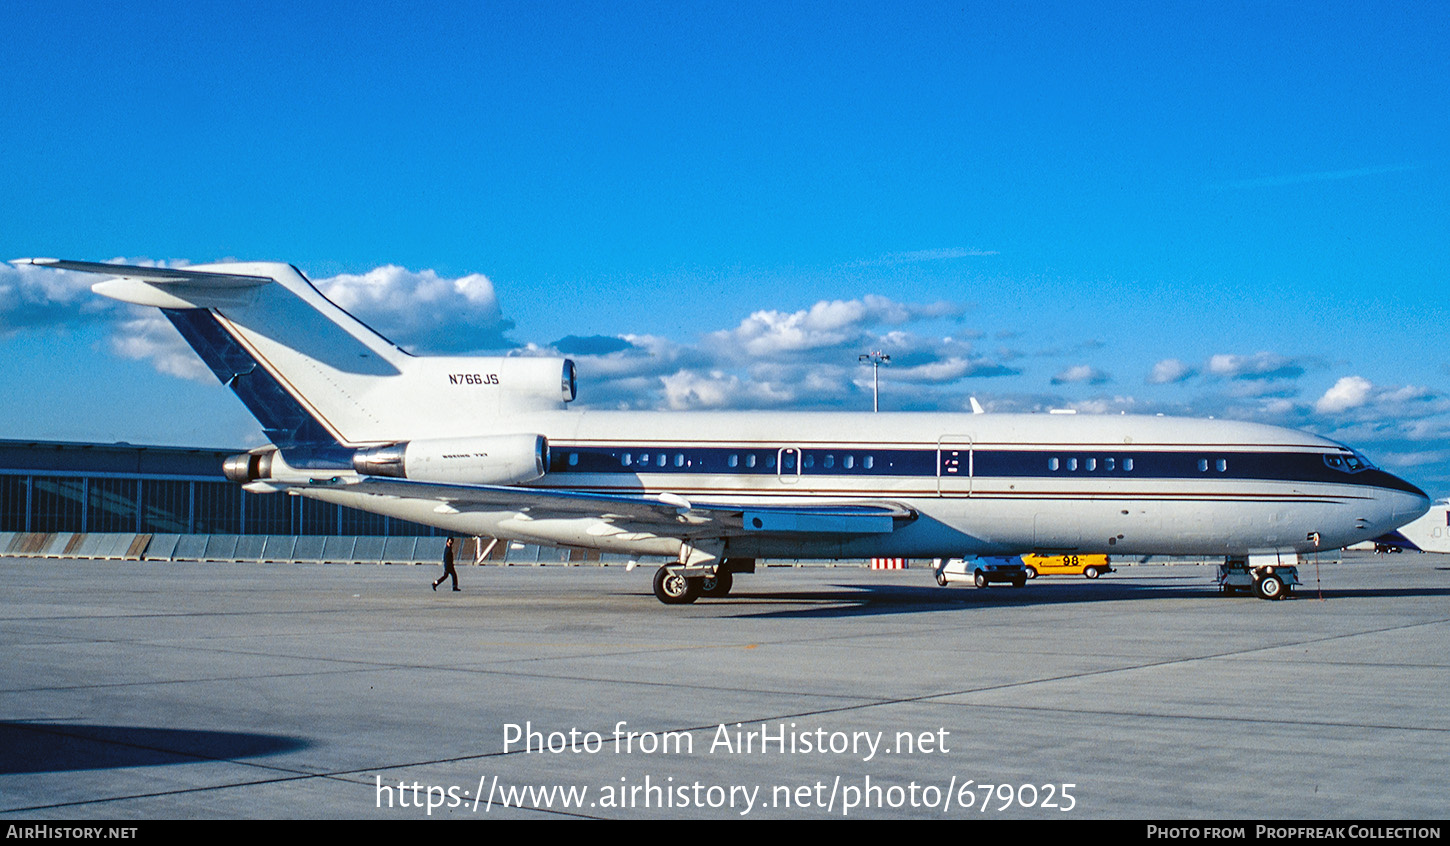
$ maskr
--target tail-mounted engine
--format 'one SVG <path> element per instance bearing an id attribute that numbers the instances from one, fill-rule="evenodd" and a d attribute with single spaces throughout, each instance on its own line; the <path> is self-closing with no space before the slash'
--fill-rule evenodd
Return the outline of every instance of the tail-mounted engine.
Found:
<path id="1" fill-rule="evenodd" d="M 448 483 L 508 485 L 532 481 L 545 475 L 549 460 L 547 439 L 534 433 L 466 438 L 418 440 L 360 450 L 354 455 L 353 467 L 360 475 L 387 476 L 422 481 Z"/>
<path id="2" fill-rule="evenodd" d="M 274 458 L 277 454 L 276 447 L 265 447 L 245 453 L 228 457 L 223 463 L 223 474 L 228 480 L 241 484 L 245 484 L 271 478 Z"/>

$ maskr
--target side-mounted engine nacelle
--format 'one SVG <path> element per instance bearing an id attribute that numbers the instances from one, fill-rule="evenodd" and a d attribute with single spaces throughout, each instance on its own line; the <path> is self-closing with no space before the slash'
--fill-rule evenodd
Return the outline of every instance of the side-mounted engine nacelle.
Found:
<path id="1" fill-rule="evenodd" d="M 274 459 L 277 455 L 276 447 L 265 447 L 241 454 L 228 457 L 223 463 L 223 474 L 228 480 L 241 484 L 246 484 L 271 478 Z"/>
<path id="2" fill-rule="evenodd" d="M 480 437 L 418 440 L 360 450 L 354 455 L 353 466 L 358 474 L 404 478 L 411 480 L 447 483 L 508 485 L 532 481 L 545 475 L 549 461 L 548 445 L 545 436 L 534 434 L 515 434 Z"/>

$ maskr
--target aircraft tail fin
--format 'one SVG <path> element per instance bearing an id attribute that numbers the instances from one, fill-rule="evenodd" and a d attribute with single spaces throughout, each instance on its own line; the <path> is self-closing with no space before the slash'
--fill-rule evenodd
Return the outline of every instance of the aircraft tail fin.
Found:
<path id="1" fill-rule="evenodd" d="M 573 366 L 568 360 L 524 357 L 426 357 L 409 354 L 325 297 L 296 267 L 282 263 L 226 263 L 174 268 L 157 268 L 52 259 L 24 259 L 14 263 L 112 276 L 92 286 L 95 292 L 125 302 L 159 308 L 222 383 L 233 390 L 294 467 L 347 467 L 356 449 L 420 438 L 445 438 L 506 428 L 505 416 L 519 412 L 558 409 L 574 397 Z"/>

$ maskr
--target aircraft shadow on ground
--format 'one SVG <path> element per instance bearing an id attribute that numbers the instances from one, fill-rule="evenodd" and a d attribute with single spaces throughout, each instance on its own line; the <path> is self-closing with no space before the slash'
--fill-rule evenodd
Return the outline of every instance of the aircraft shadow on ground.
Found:
<path id="1" fill-rule="evenodd" d="M 143 766 L 161 766 L 254 757 L 302 749 L 311 745 L 309 741 L 294 737 L 238 732 L 44 722 L 0 721 L 0 774 L 32 773 L 108 769 Z"/>
<path id="2" fill-rule="evenodd" d="M 772 618 L 825 618 L 942 611 L 958 611 L 989 607 L 1057 605 L 1109 600 L 1217 597 L 1212 586 L 1152 586 L 1101 582 L 1090 584 L 1059 585 L 1044 589 L 1032 585 L 1019 589 L 1003 585 L 980 589 L 967 586 L 837 585 L 832 588 L 807 591 L 735 592 L 726 600 L 701 599 L 700 604 L 716 605 L 733 602 L 752 607 L 742 607 L 740 616 Z M 759 606 L 804 602 L 818 607 L 771 610 Z"/>
<path id="3" fill-rule="evenodd" d="M 1060 585 L 1045 589 L 998 586 L 982 589 L 967 587 L 923 587 L 838 585 L 833 588 L 808 591 L 734 592 L 727 599 L 700 599 L 700 607 L 735 605 L 739 617 L 788 619 L 841 618 L 909 613 L 970 610 L 975 608 L 1068 605 L 1108 601 L 1145 602 L 1190 599 L 1211 601 L 1263 602 L 1252 595 L 1225 596 L 1213 584 L 1155 585 L 1101 581 L 1089 584 Z M 1357 589 L 1327 588 L 1322 592 L 1325 600 L 1374 597 L 1450 597 L 1450 588 L 1387 587 Z M 1300 586 L 1287 602 L 1318 600 L 1319 592 L 1312 583 Z M 769 605 L 809 603 L 817 607 L 768 609 Z"/>

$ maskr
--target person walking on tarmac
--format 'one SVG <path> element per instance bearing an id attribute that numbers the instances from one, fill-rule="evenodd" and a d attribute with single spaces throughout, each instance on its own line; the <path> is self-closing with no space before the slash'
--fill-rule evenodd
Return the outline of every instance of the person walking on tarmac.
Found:
<path id="1" fill-rule="evenodd" d="M 452 591 L 460 591 L 457 574 L 454 565 L 454 553 L 455 541 L 454 537 L 448 537 L 445 543 L 443 558 L 444 573 L 437 580 L 432 583 L 433 591 L 437 589 L 438 585 L 450 577 L 452 578 Z"/>

